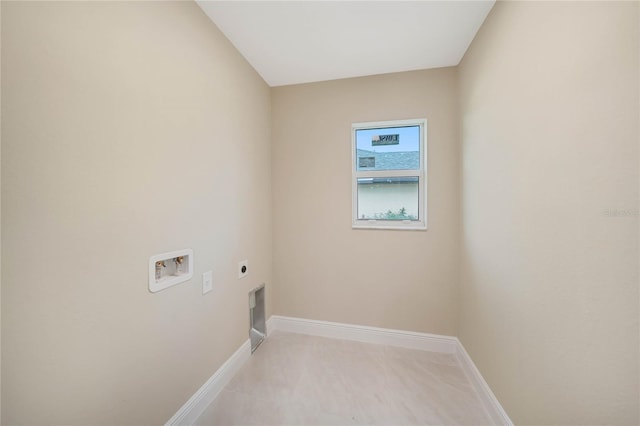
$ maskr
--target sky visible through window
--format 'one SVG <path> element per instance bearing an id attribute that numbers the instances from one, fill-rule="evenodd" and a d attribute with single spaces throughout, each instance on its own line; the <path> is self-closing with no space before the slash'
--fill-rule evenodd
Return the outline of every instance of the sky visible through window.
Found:
<path id="1" fill-rule="evenodd" d="M 420 126 L 405 126 L 403 127 L 375 128 L 373 129 L 360 129 L 356 130 L 356 145 L 358 150 L 363 150 L 377 152 L 419 152 L 420 142 Z M 399 134 L 399 143 L 390 145 L 383 145 L 373 146 L 372 140 L 375 136 L 388 135 Z"/>

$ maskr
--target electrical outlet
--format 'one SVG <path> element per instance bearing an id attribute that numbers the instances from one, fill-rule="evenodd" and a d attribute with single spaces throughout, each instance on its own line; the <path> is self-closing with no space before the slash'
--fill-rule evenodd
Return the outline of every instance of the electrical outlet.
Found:
<path id="1" fill-rule="evenodd" d="M 213 289 L 212 271 L 208 271 L 208 272 L 203 273 L 202 278 L 203 291 L 203 295 L 208 293 L 212 291 Z"/>
<path id="2" fill-rule="evenodd" d="M 248 260 L 244 260 L 238 263 L 238 278 L 240 279 L 246 277 L 248 274 L 249 263 Z"/>

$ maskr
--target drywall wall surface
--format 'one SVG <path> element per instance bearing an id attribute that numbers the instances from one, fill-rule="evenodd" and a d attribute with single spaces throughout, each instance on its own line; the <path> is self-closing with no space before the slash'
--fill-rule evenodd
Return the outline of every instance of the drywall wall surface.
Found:
<path id="1" fill-rule="evenodd" d="M 2 377 L 1 360 L 2 347 L 1 342 L 1 332 L 0 335 L 0 424 L 2 417 L 1 403 L 2 399 L 1 394 L 2 387 L 1 382 L 2 384 L 1 375 Z M 2 290 L 1 279 L 2 275 L 1 270 L 2 259 L 1 252 L 1 243 L 0 245 L 0 332 L 2 328 L 1 323 L 2 314 L 1 316 L 1 305 L 2 307 L 1 296 Z M 2 8 L 2 4 L 0 1 L 0 82 L 1 80 L 1 24 L 2 20 L 1 15 Z M 1 153 L 1 121 L 2 121 L 0 112 L 0 151 Z M 1 155 L 0 153 L 0 186 L 1 188 Z M 0 196 L 0 225 L 2 221 L 1 218 L 1 206 L 2 202 Z M 0 241 L 2 241 L 1 232 L 1 225 L 0 228 Z M 0 106 L 1 104 L 1 93 L 0 95 Z"/>
<path id="2" fill-rule="evenodd" d="M 458 190 L 457 96 L 456 71 L 452 68 L 410 72 L 272 88 L 273 141 L 272 160 L 273 191 L 275 311 L 281 315 L 451 335 L 456 335 L 459 225 Z M 351 166 L 351 123 L 426 117 L 428 121 L 428 231 L 370 230 L 352 229 Z"/>
<path id="3" fill-rule="evenodd" d="M 2 424 L 126 425 L 164 424 L 248 337 L 249 325 L 248 291 L 264 281 L 270 290 L 271 259 L 270 174 L 270 92 L 265 84 L 194 2 L 2 2 L 2 390 Z M 152 255 L 186 248 L 194 249 L 195 273 L 192 280 L 151 295 L 148 289 L 148 260 Z M 202 296 L 202 272 L 213 270 L 214 292 Z M 238 281 L 237 261 L 250 260 L 250 276 Z"/>
<path id="4" fill-rule="evenodd" d="M 463 226 L 460 339 L 515 424 L 537 425 L 638 424 L 638 385 L 638 185 L 639 48 L 638 2 L 497 2 L 460 65 L 460 80 L 463 166 L 462 171 Z"/>

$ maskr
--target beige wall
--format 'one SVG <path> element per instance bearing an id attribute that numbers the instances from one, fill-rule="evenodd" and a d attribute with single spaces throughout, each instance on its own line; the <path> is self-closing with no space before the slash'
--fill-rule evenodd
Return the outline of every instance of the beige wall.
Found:
<path id="1" fill-rule="evenodd" d="M 164 424 L 248 337 L 248 290 L 265 281 L 270 289 L 271 262 L 270 173 L 270 94 L 267 86 L 193 2 L 124 2 L 2 3 L 2 212 L 2 424 Z M 150 255 L 188 247 L 195 251 L 195 274 L 193 280 L 152 295 L 147 289 L 147 263 Z M 214 293 L 202 296 L 201 273 L 213 269 Z M 251 263 L 249 278 L 237 281 L 236 263 L 247 257 Z"/>
<path id="2" fill-rule="evenodd" d="M 1 315 L 2 307 L 2 296 L 1 298 L 2 290 L 2 273 L 1 269 L 2 259 L 1 253 L 2 249 L 0 244 L 0 424 L 2 417 L 2 411 L 1 409 L 2 405 L 1 400 L 2 402 L 2 370 L 1 365 L 2 341 L 1 337 L 2 323 L 2 313 Z M 1 233 L 2 227 L 1 228 L 2 219 L 2 207 L 1 209 L 2 202 L 2 198 L 0 195 L 0 242 L 2 241 Z M 0 47 L 1 45 L 2 11 L 2 2 L 0 2 Z M 1 133 L 2 135 L 1 126 L 1 112 L 0 115 L 0 151 L 1 153 Z M 0 187 L 1 189 L 1 166 L 2 162 L 0 153 Z M 1 80 L 1 57 L 0 53 L 0 82 Z M 0 106 L 1 104 L 1 94 L 0 96 Z"/>
<path id="3" fill-rule="evenodd" d="M 272 178 L 273 186 L 275 312 L 281 315 L 451 335 L 457 334 L 458 242 L 459 238 L 457 113 L 456 70 L 451 68 L 403 73 L 274 88 L 272 92 L 273 126 Z M 428 122 L 429 229 L 425 231 L 351 230 L 351 124 L 357 122 L 425 118 Z"/>
<path id="4" fill-rule="evenodd" d="M 463 226 L 460 339 L 515 424 L 639 424 L 638 413 L 638 139 L 639 100 L 638 95 L 638 2 L 517 2 L 496 4 L 460 66 L 463 167 L 462 172 Z M 626 210 L 625 216 L 613 217 L 614 210 Z"/>

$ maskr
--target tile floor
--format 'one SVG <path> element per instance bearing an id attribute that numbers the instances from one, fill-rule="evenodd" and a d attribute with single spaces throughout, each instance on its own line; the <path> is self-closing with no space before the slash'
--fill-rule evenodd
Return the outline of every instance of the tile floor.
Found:
<path id="1" fill-rule="evenodd" d="M 274 331 L 200 417 L 196 425 L 475 425 L 487 425 L 492 424 L 476 393 L 453 355 Z"/>

